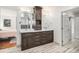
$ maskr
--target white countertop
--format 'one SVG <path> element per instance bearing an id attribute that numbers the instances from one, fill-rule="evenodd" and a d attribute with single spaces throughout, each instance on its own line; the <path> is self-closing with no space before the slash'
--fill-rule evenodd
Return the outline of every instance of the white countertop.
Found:
<path id="1" fill-rule="evenodd" d="M 45 29 L 41 30 L 30 30 L 24 31 L 20 31 L 20 33 L 25 33 L 32 32 L 36 32 L 47 31 L 51 31 L 52 29 L 43 30 Z"/>

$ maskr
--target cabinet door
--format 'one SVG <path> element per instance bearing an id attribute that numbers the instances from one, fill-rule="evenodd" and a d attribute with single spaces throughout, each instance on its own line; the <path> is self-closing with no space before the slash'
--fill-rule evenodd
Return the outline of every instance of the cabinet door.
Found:
<path id="1" fill-rule="evenodd" d="M 42 16 L 41 18 L 42 14 L 42 9 L 36 9 L 36 20 L 41 20 Z"/>
<path id="2" fill-rule="evenodd" d="M 27 38 L 23 38 L 22 36 L 21 45 L 21 50 L 29 49 L 28 48 L 28 39 Z"/>
<path id="3" fill-rule="evenodd" d="M 30 37 L 28 40 L 28 46 L 29 48 L 37 46 L 41 45 L 40 44 L 40 36 L 38 34 L 40 33 L 36 33 L 34 34 L 35 36 L 34 37 Z M 37 35 L 36 36 L 36 34 L 37 34 Z"/>
<path id="4" fill-rule="evenodd" d="M 39 6 L 35 6 L 34 8 L 34 12 L 36 24 L 34 27 L 35 30 L 41 30 L 42 26 L 42 8 Z"/>
<path id="5" fill-rule="evenodd" d="M 33 39 L 31 38 L 29 38 L 28 41 L 28 47 L 31 48 L 35 46 L 34 43 L 35 43 Z"/>
<path id="6" fill-rule="evenodd" d="M 43 33 L 42 31 L 41 40 L 41 44 L 45 44 L 48 43 L 53 42 L 53 31 L 44 31 Z"/>
<path id="7" fill-rule="evenodd" d="M 54 38 L 53 33 L 53 31 L 49 31 L 48 36 L 47 35 L 48 42 L 53 42 L 53 36 Z"/>

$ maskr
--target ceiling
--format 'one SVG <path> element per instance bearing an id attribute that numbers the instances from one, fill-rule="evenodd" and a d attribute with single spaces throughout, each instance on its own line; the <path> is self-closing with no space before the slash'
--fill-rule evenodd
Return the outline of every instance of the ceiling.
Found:
<path id="1" fill-rule="evenodd" d="M 64 12 L 75 14 L 79 14 L 79 7 L 78 7 L 71 9 L 67 11 Z"/>

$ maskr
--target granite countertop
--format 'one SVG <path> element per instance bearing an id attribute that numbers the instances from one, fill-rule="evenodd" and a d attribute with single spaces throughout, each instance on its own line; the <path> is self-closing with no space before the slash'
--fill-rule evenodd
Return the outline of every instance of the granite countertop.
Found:
<path id="1" fill-rule="evenodd" d="M 41 30 L 32 30 L 24 31 L 20 31 L 20 33 L 24 33 L 27 32 L 25 33 L 32 32 L 36 32 L 47 31 L 51 31 L 52 29 L 43 30 L 45 29 Z"/>

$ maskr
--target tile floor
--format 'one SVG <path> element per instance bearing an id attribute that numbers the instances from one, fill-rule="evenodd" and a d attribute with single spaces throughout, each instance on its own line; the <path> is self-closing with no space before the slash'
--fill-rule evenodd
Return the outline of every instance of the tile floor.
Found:
<path id="1" fill-rule="evenodd" d="M 64 46 L 59 46 L 58 44 L 54 43 L 50 43 L 36 47 L 32 48 L 22 51 L 21 52 L 20 47 L 16 48 L 18 47 L 7 48 L 7 49 L 0 50 L 0 53 L 78 53 L 79 52 L 79 48 L 78 44 L 74 44 L 70 43 Z M 73 45 L 74 45 L 74 46 L 73 47 Z"/>

